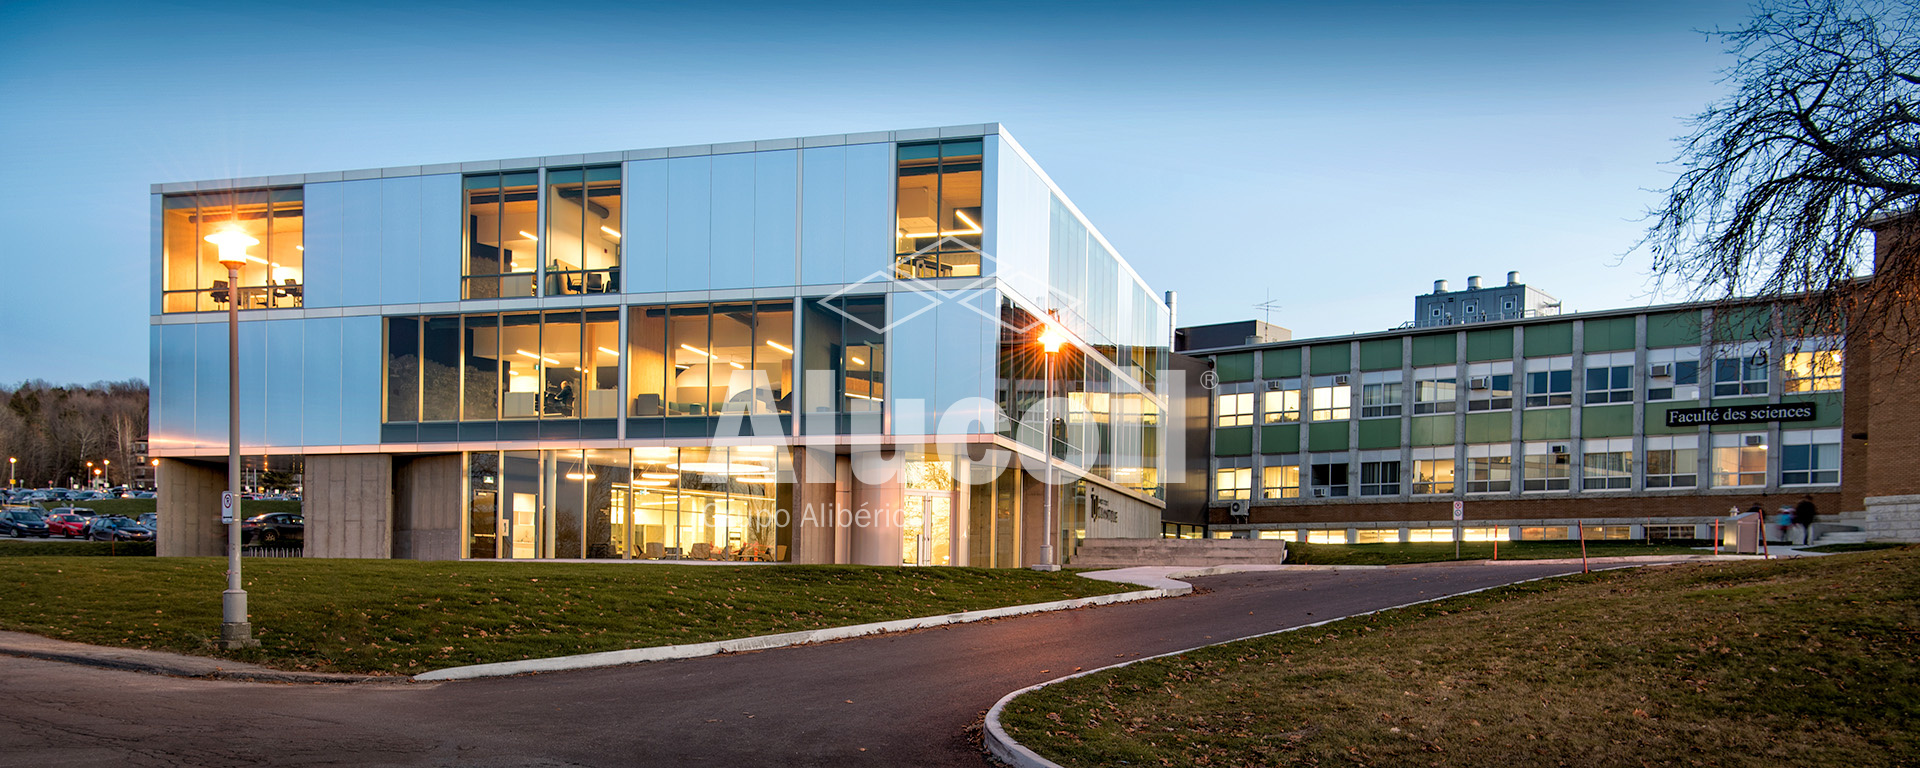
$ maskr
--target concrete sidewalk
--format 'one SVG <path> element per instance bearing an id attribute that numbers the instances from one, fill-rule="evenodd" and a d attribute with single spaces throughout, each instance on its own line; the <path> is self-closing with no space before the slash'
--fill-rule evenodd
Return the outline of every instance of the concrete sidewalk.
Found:
<path id="1" fill-rule="evenodd" d="M 337 683 L 408 682 L 406 677 L 335 674 L 278 670 L 256 665 L 228 660 L 159 651 L 109 647 L 58 640 L 25 633 L 0 631 L 0 654 L 65 662 L 90 666 L 180 677 L 274 683 Z"/>

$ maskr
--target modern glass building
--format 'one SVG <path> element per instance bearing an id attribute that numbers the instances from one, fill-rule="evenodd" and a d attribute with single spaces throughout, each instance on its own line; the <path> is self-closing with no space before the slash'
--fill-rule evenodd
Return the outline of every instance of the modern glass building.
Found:
<path id="1" fill-rule="evenodd" d="M 160 459 L 162 555 L 215 554 L 224 535 L 216 518 L 227 450 L 227 307 L 238 301 L 241 452 L 304 456 L 309 556 L 514 559 L 635 558 L 1015 566 L 1035 563 L 1049 538 L 1065 559 L 1082 537 L 1158 536 L 1167 474 L 1165 366 L 1171 335 L 1169 309 L 1002 128 L 985 125 L 160 185 L 152 187 L 152 455 Z M 208 236 L 238 229 L 259 241 L 233 283 Z M 1068 340 L 1050 356 L 1038 340 L 1049 323 Z M 1056 478 L 1051 528 L 1046 525 L 1046 476 Z"/>

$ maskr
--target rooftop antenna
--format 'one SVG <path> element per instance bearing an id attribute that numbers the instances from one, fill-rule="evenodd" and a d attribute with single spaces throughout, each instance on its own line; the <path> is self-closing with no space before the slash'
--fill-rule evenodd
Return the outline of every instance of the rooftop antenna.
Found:
<path id="1" fill-rule="evenodd" d="M 1271 313 L 1283 306 L 1279 301 L 1271 298 L 1271 290 L 1267 289 L 1266 294 L 1269 299 L 1253 306 L 1265 313 L 1265 322 L 1271 325 Z"/>

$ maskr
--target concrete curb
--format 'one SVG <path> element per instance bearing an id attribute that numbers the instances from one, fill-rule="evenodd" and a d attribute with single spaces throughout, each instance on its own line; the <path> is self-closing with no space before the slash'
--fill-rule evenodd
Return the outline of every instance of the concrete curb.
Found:
<path id="1" fill-rule="evenodd" d="M 414 675 L 413 680 L 424 682 L 507 676 L 530 673 L 597 668 L 665 660 L 686 659 L 728 653 L 763 650 L 1016 616 L 1020 615 L 1184 595 L 1193 591 L 1190 584 L 1158 578 L 1152 589 L 1089 597 L 846 626 L 691 644 L 673 645 L 446 668 Z M 1142 583 L 1128 578 L 1105 578 L 1100 580 Z"/>
<path id="2" fill-rule="evenodd" d="M 118 648 L 65 641 L 18 632 L 0 632 L 0 654 L 77 664 L 102 668 L 188 678 L 250 682 L 287 683 L 340 683 L 407 682 L 406 677 L 321 673 L 279 670 L 246 663 L 160 651 Z"/>
<path id="3" fill-rule="evenodd" d="M 983 740 L 987 752 L 997 759 L 1016 768 L 1064 768 L 1020 744 L 1007 734 L 1000 720 L 1006 705 L 1020 696 L 1057 683 L 1146 661 L 1182 655 L 1195 650 L 1270 636 L 1324 625 L 1345 620 L 1473 594 L 1499 588 L 1577 574 L 1558 574 L 1496 585 L 1344 616 L 1307 624 L 1122 662 L 1053 679 L 1009 693 L 996 702 L 984 717 Z M 1216 575 L 1212 573 L 1179 573 L 1183 576 Z M 1639 567 L 1638 564 L 1618 564 L 1616 568 Z M 1262 570 L 1286 567 L 1268 566 Z"/>

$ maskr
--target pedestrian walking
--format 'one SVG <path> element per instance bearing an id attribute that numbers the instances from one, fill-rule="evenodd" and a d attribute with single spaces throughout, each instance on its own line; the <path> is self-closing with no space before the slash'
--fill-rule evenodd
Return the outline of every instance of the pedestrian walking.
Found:
<path id="1" fill-rule="evenodd" d="M 1811 500 L 1810 496 L 1803 496 L 1794 509 L 1791 521 L 1802 528 L 1803 536 L 1803 545 L 1811 543 L 1811 528 L 1817 517 L 1817 510 L 1815 505 Z"/>
<path id="2" fill-rule="evenodd" d="M 1784 544 L 1790 544 L 1792 523 L 1793 505 L 1780 507 L 1775 518 L 1774 525 L 1777 534 L 1775 541 Z"/>

